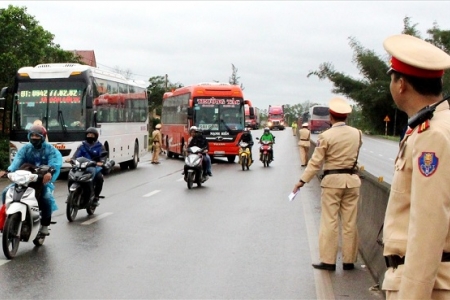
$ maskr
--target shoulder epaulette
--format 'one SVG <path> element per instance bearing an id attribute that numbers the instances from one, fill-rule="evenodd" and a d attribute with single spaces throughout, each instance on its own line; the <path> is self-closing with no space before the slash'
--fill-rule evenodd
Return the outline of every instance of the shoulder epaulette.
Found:
<path id="1" fill-rule="evenodd" d="M 426 122 L 421 123 L 418 127 L 418 133 L 420 133 L 427 130 L 430 126 L 430 124 L 429 120 L 424 121 Z"/>

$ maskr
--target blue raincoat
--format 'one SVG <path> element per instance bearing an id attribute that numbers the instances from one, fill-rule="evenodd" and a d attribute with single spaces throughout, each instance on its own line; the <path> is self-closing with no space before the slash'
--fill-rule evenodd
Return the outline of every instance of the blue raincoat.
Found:
<path id="1" fill-rule="evenodd" d="M 59 175 L 63 161 L 60 151 L 44 140 L 40 149 L 35 149 L 31 143 L 25 144 L 17 153 L 12 163 L 7 169 L 11 172 L 18 170 L 22 164 L 27 163 L 37 166 L 46 165 L 53 167 L 55 171 L 50 182 L 44 185 L 42 192 L 42 198 L 51 206 L 52 212 L 58 209 L 55 199 L 53 196 L 53 192 L 55 188 L 53 183 L 55 182 Z M 2 201 L 5 202 L 5 197 L 7 190 L 13 185 L 8 185 L 2 193 Z M 46 218 L 51 216 L 42 216 Z"/>

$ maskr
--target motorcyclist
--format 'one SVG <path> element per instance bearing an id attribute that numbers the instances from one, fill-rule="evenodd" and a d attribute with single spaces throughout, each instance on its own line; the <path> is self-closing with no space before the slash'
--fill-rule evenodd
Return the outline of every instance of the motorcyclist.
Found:
<path id="1" fill-rule="evenodd" d="M 196 146 L 200 148 L 204 149 L 203 162 L 205 164 L 206 174 L 209 176 L 214 176 L 212 175 L 211 166 L 211 160 L 209 154 L 208 156 L 209 146 L 208 142 L 206 139 L 203 135 L 201 130 L 196 127 L 197 126 L 192 126 L 190 129 L 190 133 L 195 132 L 195 134 L 192 138 L 188 145 L 188 149 L 190 147 Z"/>
<path id="2" fill-rule="evenodd" d="M 270 152 L 271 156 L 270 160 L 274 160 L 274 157 L 273 144 L 275 144 L 275 136 L 273 136 L 268 127 L 265 127 L 264 130 L 263 134 L 260 138 L 260 142 L 268 141 L 272 143 L 271 151 Z M 260 160 L 262 160 L 262 153 L 260 153 Z"/>
<path id="3" fill-rule="evenodd" d="M 251 162 L 253 162 L 252 155 L 252 146 L 254 145 L 253 138 L 251 132 L 249 128 L 245 128 L 242 135 L 241 136 L 238 142 L 238 145 L 241 141 L 246 143 L 249 145 L 250 157 Z"/>
<path id="4" fill-rule="evenodd" d="M 46 141 L 47 133 L 46 129 L 40 125 L 34 125 L 29 128 L 28 139 L 30 143 L 24 145 L 16 154 L 11 164 L 7 169 L 7 172 L 13 172 L 26 166 L 38 167 L 42 165 L 47 165 L 50 167 L 47 173 L 42 176 L 42 188 L 37 199 L 41 215 L 40 223 L 41 225 L 39 230 L 42 235 L 49 235 L 49 231 L 48 226 L 50 225 L 51 221 L 52 212 L 58 209 L 53 193 L 55 188 L 53 184 L 59 176 L 61 167 L 63 162 L 62 156 L 59 150 L 58 150 Z M 3 204 L 5 201 L 5 195 L 11 184 L 3 190 L 2 198 Z M 6 174 L 5 170 L 0 172 L 0 178 Z"/>
<path id="5" fill-rule="evenodd" d="M 103 167 L 106 162 L 106 157 L 102 157 L 101 154 L 107 151 L 102 143 L 98 141 L 99 134 L 96 128 L 90 126 L 85 133 L 86 139 L 82 143 L 77 149 L 73 155 L 72 160 L 80 157 L 84 157 L 88 159 L 96 161 L 97 163 L 96 167 L 90 167 L 86 170 L 94 174 L 94 200 L 93 205 L 98 206 L 99 204 L 99 197 L 102 190 L 104 179 L 102 172 Z"/>

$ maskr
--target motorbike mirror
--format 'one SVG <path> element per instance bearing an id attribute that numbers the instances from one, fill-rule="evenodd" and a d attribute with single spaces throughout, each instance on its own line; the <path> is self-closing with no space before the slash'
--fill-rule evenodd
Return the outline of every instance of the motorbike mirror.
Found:
<path id="1" fill-rule="evenodd" d="M 108 155 L 108 151 L 105 151 L 101 153 L 100 156 L 103 157 L 107 157 Z"/>
<path id="2" fill-rule="evenodd" d="M 259 137 L 256 137 L 256 140 L 259 140 Z"/>

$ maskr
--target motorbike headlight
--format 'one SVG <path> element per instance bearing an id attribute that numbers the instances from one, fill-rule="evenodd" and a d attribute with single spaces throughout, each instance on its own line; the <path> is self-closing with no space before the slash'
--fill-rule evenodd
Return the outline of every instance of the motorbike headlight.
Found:
<path id="1" fill-rule="evenodd" d="M 91 179 L 93 175 L 92 173 L 88 173 L 84 174 L 80 177 L 79 181 L 87 181 Z"/>
<path id="2" fill-rule="evenodd" d="M 196 155 L 191 155 L 187 157 L 185 161 L 188 166 L 190 167 L 194 167 L 198 165 L 199 165 L 200 161 L 200 157 Z"/>

